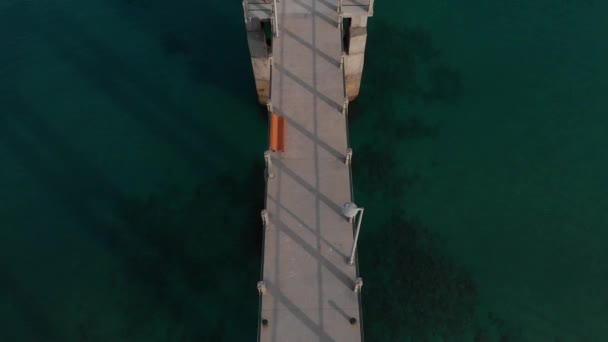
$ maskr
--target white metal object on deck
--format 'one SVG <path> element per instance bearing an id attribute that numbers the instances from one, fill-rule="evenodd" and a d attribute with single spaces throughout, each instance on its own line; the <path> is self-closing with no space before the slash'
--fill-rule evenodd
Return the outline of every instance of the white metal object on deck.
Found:
<path id="1" fill-rule="evenodd" d="M 357 226 L 349 260 L 348 261 L 349 265 L 353 265 L 355 256 L 358 239 L 360 231 L 361 224 L 364 212 L 364 208 L 359 208 L 353 202 L 348 202 L 343 205 L 342 210 L 342 214 L 348 218 L 349 222 L 352 222 L 353 219 L 356 219 L 357 214 L 360 213 L 359 218 L 357 222 Z"/>

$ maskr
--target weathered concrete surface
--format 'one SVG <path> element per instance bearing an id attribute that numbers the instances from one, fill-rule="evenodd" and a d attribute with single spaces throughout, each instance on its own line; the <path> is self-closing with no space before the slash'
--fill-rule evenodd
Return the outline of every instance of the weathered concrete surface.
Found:
<path id="1" fill-rule="evenodd" d="M 370 0 L 342 0 L 342 9 L 344 18 L 350 18 L 355 17 L 368 16 L 370 11 L 369 9 L 371 2 Z"/>
<path id="2" fill-rule="evenodd" d="M 261 319 L 269 320 L 267 326 L 261 325 L 259 338 L 261 342 L 362 341 L 358 295 L 353 289 L 357 275 L 355 266 L 349 266 L 347 260 L 353 241 L 353 227 L 341 214 L 341 206 L 352 199 L 349 166 L 343 163 L 348 146 L 346 119 L 342 112 L 344 86 L 340 67 L 341 41 L 336 8 L 331 1 L 297 0 L 281 0 L 279 7 L 279 37 L 273 40 L 272 100 L 273 112 L 286 118 L 286 152 L 271 153 L 273 178 L 267 180 L 266 208 L 269 220 L 265 229 L 263 267 L 263 279 L 267 289 L 261 298 Z M 350 317 L 356 319 L 355 325 L 349 322 Z"/>
<path id="3" fill-rule="evenodd" d="M 252 17 L 247 24 L 247 37 L 256 86 L 256 90 L 258 95 L 258 100 L 260 104 L 265 105 L 269 99 L 270 93 L 270 68 L 269 51 L 264 32 L 260 20 Z"/>
<path id="4" fill-rule="evenodd" d="M 262 20 L 269 20 L 272 16 L 272 7 L 271 2 L 273 1 L 268 0 L 264 1 L 258 0 L 249 0 L 247 5 L 248 13 L 248 18 L 256 18 Z"/>
<path id="5" fill-rule="evenodd" d="M 358 95 L 360 91 L 360 87 L 364 63 L 365 51 L 367 36 L 367 16 L 351 17 L 351 25 L 347 29 L 347 48 L 345 60 L 345 68 L 346 90 L 349 100 L 354 100 Z"/>

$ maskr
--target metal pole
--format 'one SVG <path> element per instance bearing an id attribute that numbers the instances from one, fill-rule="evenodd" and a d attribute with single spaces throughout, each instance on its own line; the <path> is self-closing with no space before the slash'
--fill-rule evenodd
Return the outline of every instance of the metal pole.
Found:
<path id="1" fill-rule="evenodd" d="M 342 114 L 345 115 L 347 114 L 348 104 L 349 104 L 349 100 L 347 96 L 345 96 L 344 99 L 343 105 Z M 345 90 L 346 92 L 346 89 Z"/>
<path id="2" fill-rule="evenodd" d="M 275 33 L 275 37 L 279 37 L 278 22 L 277 9 L 276 0 L 273 0 L 273 13 L 274 19 Z"/>
<path id="3" fill-rule="evenodd" d="M 359 208 L 360 214 L 358 222 L 352 249 L 351 254 L 349 261 L 349 265 L 353 265 L 359 235 L 360 231 L 361 224 L 364 212 L 364 208 Z"/>
<path id="4" fill-rule="evenodd" d="M 273 179 L 275 176 L 273 170 L 273 166 L 271 158 L 271 152 L 272 151 L 268 150 L 264 152 L 264 156 L 266 167 L 266 171 L 268 179 Z"/>
<path id="5" fill-rule="evenodd" d="M 248 22 L 248 5 L 247 0 L 243 0 L 242 3 L 243 10 L 244 14 L 244 18 L 246 25 Z"/>

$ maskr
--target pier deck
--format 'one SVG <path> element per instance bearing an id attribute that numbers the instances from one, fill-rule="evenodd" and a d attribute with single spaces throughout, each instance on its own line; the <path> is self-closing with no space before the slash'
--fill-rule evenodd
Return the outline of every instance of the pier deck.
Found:
<path id="1" fill-rule="evenodd" d="M 358 293 L 353 291 L 357 273 L 356 266 L 346 263 L 353 243 L 353 227 L 341 213 L 341 205 L 352 200 L 350 170 L 343 160 L 348 147 L 346 117 L 343 113 L 344 91 L 343 73 L 340 67 L 342 44 L 335 1 L 293 0 L 280 0 L 278 7 L 278 21 L 279 37 L 273 38 L 273 56 L 271 98 L 273 112 L 286 118 L 285 152 L 273 152 L 271 156 L 273 177 L 267 180 L 266 209 L 269 217 L 264 236 L 263 279 L 267 291 L 261 296 L 261 318 L 269 322 L 260 328 L 259 340 L 264 342 L 315 341 L 340 341 L 357 342 L 362 340 L 359 300 Z M 356 323 L 352 324 L 350 318 L 356 318 Z"/>

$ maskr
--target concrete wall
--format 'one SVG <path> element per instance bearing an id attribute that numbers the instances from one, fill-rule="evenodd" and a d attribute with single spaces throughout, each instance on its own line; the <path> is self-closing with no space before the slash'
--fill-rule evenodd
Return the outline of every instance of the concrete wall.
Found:
<path id="1" fill-rule="evenodd" d="M 345 28 L 347 37 L 347 48 L 345 60 L 346 90 L 349 100 L 354 100 L 358 95 L 360 91 L 360 87 L 364 63 L 365 49 L 367 37 L 367 16 L 362 16 L 358 17 L 353 17 L 351 20 L 350 27 Z"/>
<path id="2" fill-rule="evenodd" d="M 347 43 L 347 49 L 344 63 L 345 71 L 346 90 L 349 100 L 353 100 L 359 95 L 364 63 L 365 51 L 367 36 L 367 16 L 352 17 L 349 27 L 345 27 Z M 258 98 L 260 104 L 265 105 L 270 97 L 270 64 L 269 57 L 271 53 L 267 44 L 265 34 L 261 22 L 257 19 L 252 19 L 246 25 L 248 42 Z"/>
<path id="3" fill-rule="evenodd" d="M 247 28 L 247 36 L 249 48 L 259 103 L 265 106 L 270 96 L 270 65 L 269 56 L 270 52 L 266 42 L 266 38 L 260 21 L 252 18 L 249 23 L 246 24 Z"/>

